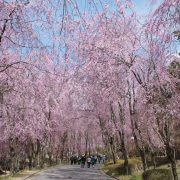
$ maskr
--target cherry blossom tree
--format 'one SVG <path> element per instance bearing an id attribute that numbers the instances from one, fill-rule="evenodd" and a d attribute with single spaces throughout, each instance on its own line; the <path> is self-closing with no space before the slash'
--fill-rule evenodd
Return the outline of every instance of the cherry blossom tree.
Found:
<path id="1" fill-rule="evenodd" d="M 150 152 L 153 157 L 160 151 L 165 150 L 171 163 L 174 179 L 177 180 L 175 151 L 177 134 L 173 132 L 179 125 L 179 56 L 173 54 L 178 50 L 179 38 L 179 0 L 164 0 L 146 20 L 144 26 L 138 21 L 138 17 L 134 10 L 131 1 L 112 1 L 114 7 L 99 1 L 86 1 L 87 5 L 83 10 L 77 1 L 49 1 L 45 0 L 31 1 L 0 1 L 0 115 L 0 162 L 4 160 L 8 162 L 12 173 L 24 168 L 27 160 L 30 167 L 43 166 L 47 160 L 50 165 L 69 158 L 74 154 L 87 154 L 95 153 L 99 147 L 104 147 L 116 163 L 117 154 L 124 158 L 124 165 L 125 173 L 129 175 L 128 154 L 130 136 L 134 139 L 135 146 L 141 156 L 144 172 L 147 168 L 146 155 Z"/>

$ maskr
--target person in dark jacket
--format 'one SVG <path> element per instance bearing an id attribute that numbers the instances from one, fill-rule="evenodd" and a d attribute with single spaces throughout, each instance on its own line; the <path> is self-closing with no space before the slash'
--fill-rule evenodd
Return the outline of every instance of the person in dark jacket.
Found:
<path id="1" fill-rule="evenodd" d="M 101 163 L 101 160 L 102 158 L 99 154 L 98 157 L 97 156 L 99 164 Z"/>
<path id="2" fill-rule="evenodd" d="M 84 168 L 86 160 L 85 156 L 82 156 L 81 159 L 81 168 Z"/>
<path id="3" fill-rule="evenodd" d="M 74 161 L 74 157 L 72 155 L 70 159 L 71 165 L 73 165 Z"/>
<path id="4" fill-rule="evenodd" d="M 96 161 L 95 156 L 92 156 L 91 158 L 91 162 L 93 169 Z"/>

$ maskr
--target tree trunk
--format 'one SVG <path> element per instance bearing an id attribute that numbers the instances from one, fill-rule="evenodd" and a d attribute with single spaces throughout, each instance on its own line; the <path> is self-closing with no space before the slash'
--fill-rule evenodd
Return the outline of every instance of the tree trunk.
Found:
<path id="1" fill-rule="evenodd" d="M 85 157 L 87 157 L 88 151 L 88 134 L 89 133 L 85 132 Z"/>
<path id="2" fill-rule="evenodd" d="M 110 137 L 110 141 L 109 141 L 112 155 L 114 165 L 115 163 L 116 165 L 116 160 L 114 148 L 113 137 Z"/>
<path id="3" fill-rule="evenodd" d="M 38 166 L 40 166 L 40 162 L 38 161 L 40 161 L 39 157 L 40 159 L 40 155 L 41 147 L 40 142 L 37 138 L 36 144 L 36 148 L 35 157 L 35 162 L 34 166 L 40 167 Z M 34 148 L 33 147 L 33 149 L 34 149 Z"/>
<path id="4" fill-rule="evenodd" d="M 171 167 L 173 175 L 174 180 L 178 180 L 178 178 L 176 166 L 176 161 L 174 153 L 174 150 L 171 146 L 170 148 L 169 142 L 167 142 L 165 147 L 166 149 L 167 156 L 171 164 Z"/>
<path id="5" fill-rule="evenodd" d="M 147 164 L 146 157 L 144 149 L 142 150 L 140 147 L 139 150 L 141 158 L 143 165 L 143 171 L 146 171 L 147 167 Z"/>
<path id="6" fill-rule="evenodd" d="M 114 164 L 116 164 L 116 161 L 114 149 L 111 144 L 111 150 L 113 161 Z"/>
<path id="7" fill-rule="evenodd" d="M 89 157 L 91 154 L 91 145 L 89 141 L 89 146 L 88 151 Z"/>
<path id="8" fill-rule="evenodd" d="M 154 152 L 151 152 L 151 160 L 153 164 L 154 169 L 156 169 L 156 156 Z"/>
<path id="9" fill-rule="evenodd" d="M 29 160 L 28 164 L 30 171 L 32 168 L 32 162 L 33 158 L 31 154 L 30 156 L 29 154 L 28 159 Z"/>
<path id="10" fill-rule="evenodd" d="M 129 167 L 128 156 L 127 147 L 125 141 L 125 130 L 124 132 L 125 118 L 124 111 L 123 107 L 120 102 L 118 102 L 119 108 L 119 114 L 121 125 L 121 131 L 119 131 L 119 135 L 121 140 L 121 145 L 124 161 L 124 167 L 126 175 L 130 174 L 129 173 Z"/>
<path id="11" fill-rule="evenodd" d="M 135 142 L 136 147 L 138 150 L 141 157 L 141 158 L 143 165 L 143 171 L 146 171 L 147 167 L 147 163 L 146 158 L 145 151 L 144 147 L 140 147 L 137 137 L 135 131 L 135 129 L 133 128 L 132 128 L 134 140 Z M 134 123 L 133 118 L 131 115 L 131 121 L 132 127 L 135 127 L 134 126 Z M 138 130 L 137 127 L 136 128 L 136 130 Z"/>
<path id="12" fill-rule="evenodd" d="M 120 145 L 121 143 L 121 150 L 123 155 L 124 161 L 124 166 L 125 174 L 128 175 L 129 173 L 129 167 L 128 154 L 126 146 L 124 137 L 124 133 L 121 134 L 121 132 L 119 130 L 119 134 L 121 142 Z"/>
<path id="13" fill-rule="evenodd" d="M 126 175 L 130 174 L 129 173 L 129 168 L 128 155 L 124 140 L 121 141 L 121 146 L 124 160 L 124 167 Z"/>
<path id="14" fill-rule="evenodd" d="M 124 156 L 124 166 L 126 175 L 130 174 L 129 173 L 129 164 L 128 160 L 127 155 L 125 152 L 123 156 Z"/>
<path id="15" fill-rule="evenodd" d="M 13 141 L 9 143 L 11 143 L 10 146 L 10 159 L 11 163 L 10 166 L 10 170 L 11 174 L 14 174 L 15 172 L 15 164 L 16 156 L 15 158 L 16 155 L 15 150 L 13 146 L 13 142 Z"/>
<path id="16" fill-rule="evenodd" d="M 49 165 L 52 166 L 52 154 L 49 150 L 48 154 L 49 158 Z"/>

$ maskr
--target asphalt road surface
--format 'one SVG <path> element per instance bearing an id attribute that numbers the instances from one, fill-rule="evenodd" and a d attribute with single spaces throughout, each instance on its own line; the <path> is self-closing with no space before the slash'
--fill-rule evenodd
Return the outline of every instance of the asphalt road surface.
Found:
<path id="1" fill-rule="evenodd" d="M 96 165 L 93 169 L 92 167 L 90 168 L 84 167 L 86 168 L 81 168 L 80 165 L 67 165 L 65 166 L 55 167 L 39 173 L 27 179 L 30 180 L 69 180 L 67 179 L 76 180 L 113 180 L 113 178 L 111 178 L 103 173 L 102 172 L 99 168 L 99 165 Z"/>

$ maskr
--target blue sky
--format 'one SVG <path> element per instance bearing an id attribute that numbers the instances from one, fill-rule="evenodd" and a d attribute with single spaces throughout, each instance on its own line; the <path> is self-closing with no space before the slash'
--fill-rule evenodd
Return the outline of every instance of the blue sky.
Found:
<path id="1" fill-rule="evenodd" d="M 146 15 L 154 9 L 158 5 L 154 5 L 150 4 L 150 1 L 152 0 L 131 0 L 133 3 L 135 7 L 135 9 L 138 15 L 142 16 L 141 22 L 142 21 L 146 18 L 145 14 Z M 77 0 L 73 2 L 77 2 L 79 9 L 83 12 L 88 10 L 92 11 L 88 8 L 93 6 L 93 4 L 89 5 L 88 1 L 88 0 Z M 41 34 L 42 38 L 41 38 L 44 43 L 45 40 L 45 44 L 49 45 L 48 44 L 49 42 L 46 37 L 46 36 L 50 36 L 48 33 L 48 35 L 46 34 L 46 30 L 43 30 L 44 31 L 43 34 L 41 29 Z M 114 3 L 112 3 L 116 0 L 102 0 L 100 1 L 104 4 L 108 4 L 113 10 L 114 6 Z M 95 3 L 96 1 L 96 5 L 99 11 L 102 7 L 99 0 L 94 0 Z M 161 0 L 156 0 L 156 2 L 159 2 L 163 0 Z M 62 13 L 61 10 L 62 9 L 59 9 L 60 13 Z M 58 2 L 57 0 L 54 2 Z M 91 1 L 89 1 L 89 2 L 93 2 Z M 92 12 L 94 12 L 93 9 Z M 43 36 L 44 34 L 45 36 L 45 37 Z M 93 13 L 92 14 L 93 16 Z M 37 30 L 37 27 L 36 28 Z"/>
<path id="2" fill-rule="evenodd" d="M 133 4 L 134 2 L 135 8 L 136 10 L 139 15 L 145 15 L 145 14 L 147 15 L 148 13 L 153 11 L 162 1 L 163 0 L 156 0 L 156 4 L 151 5 L 153 4 L 149 2 L 151 1 L 149 0 L 132 0 Z"/>
<path id="3" fill-rule="evenodd" d="M 148 4 L 147 0 L 133 0 L 136 10 L 138 14 L 147 14 L 148 13 L 150 8 L 148 6 L 149 2 Z"/>
<path id="4" fill-rule="evenodd" d="M 131 0 L 135 6 L 136 11 L 138 15 L 147 15 L 148 13 L 153 11 L 162 0 L 153 0 L 153 1 L 157 3 L 153 5 L 151 4 L 152 0 L 135 0 Z M 96 3 L 97 8 L 100 9 L 102 8 L 101 3 L 104 4 L 108 4 L 112 9 L 114 5 L 114 1 L 116 0 L 104 0 L 98 1 L 100 0 L 93 0 L 95 1 L 89 1 L 92 6 L 93 6 L 93 3 L 92 2 L 94 2 L 95 5 Z M 88 6 L 88 0 L 76 0 L 77 3 L 81 11 L 85 10 Z M 121 0 L 123 1 L 125 0 Z"/>

